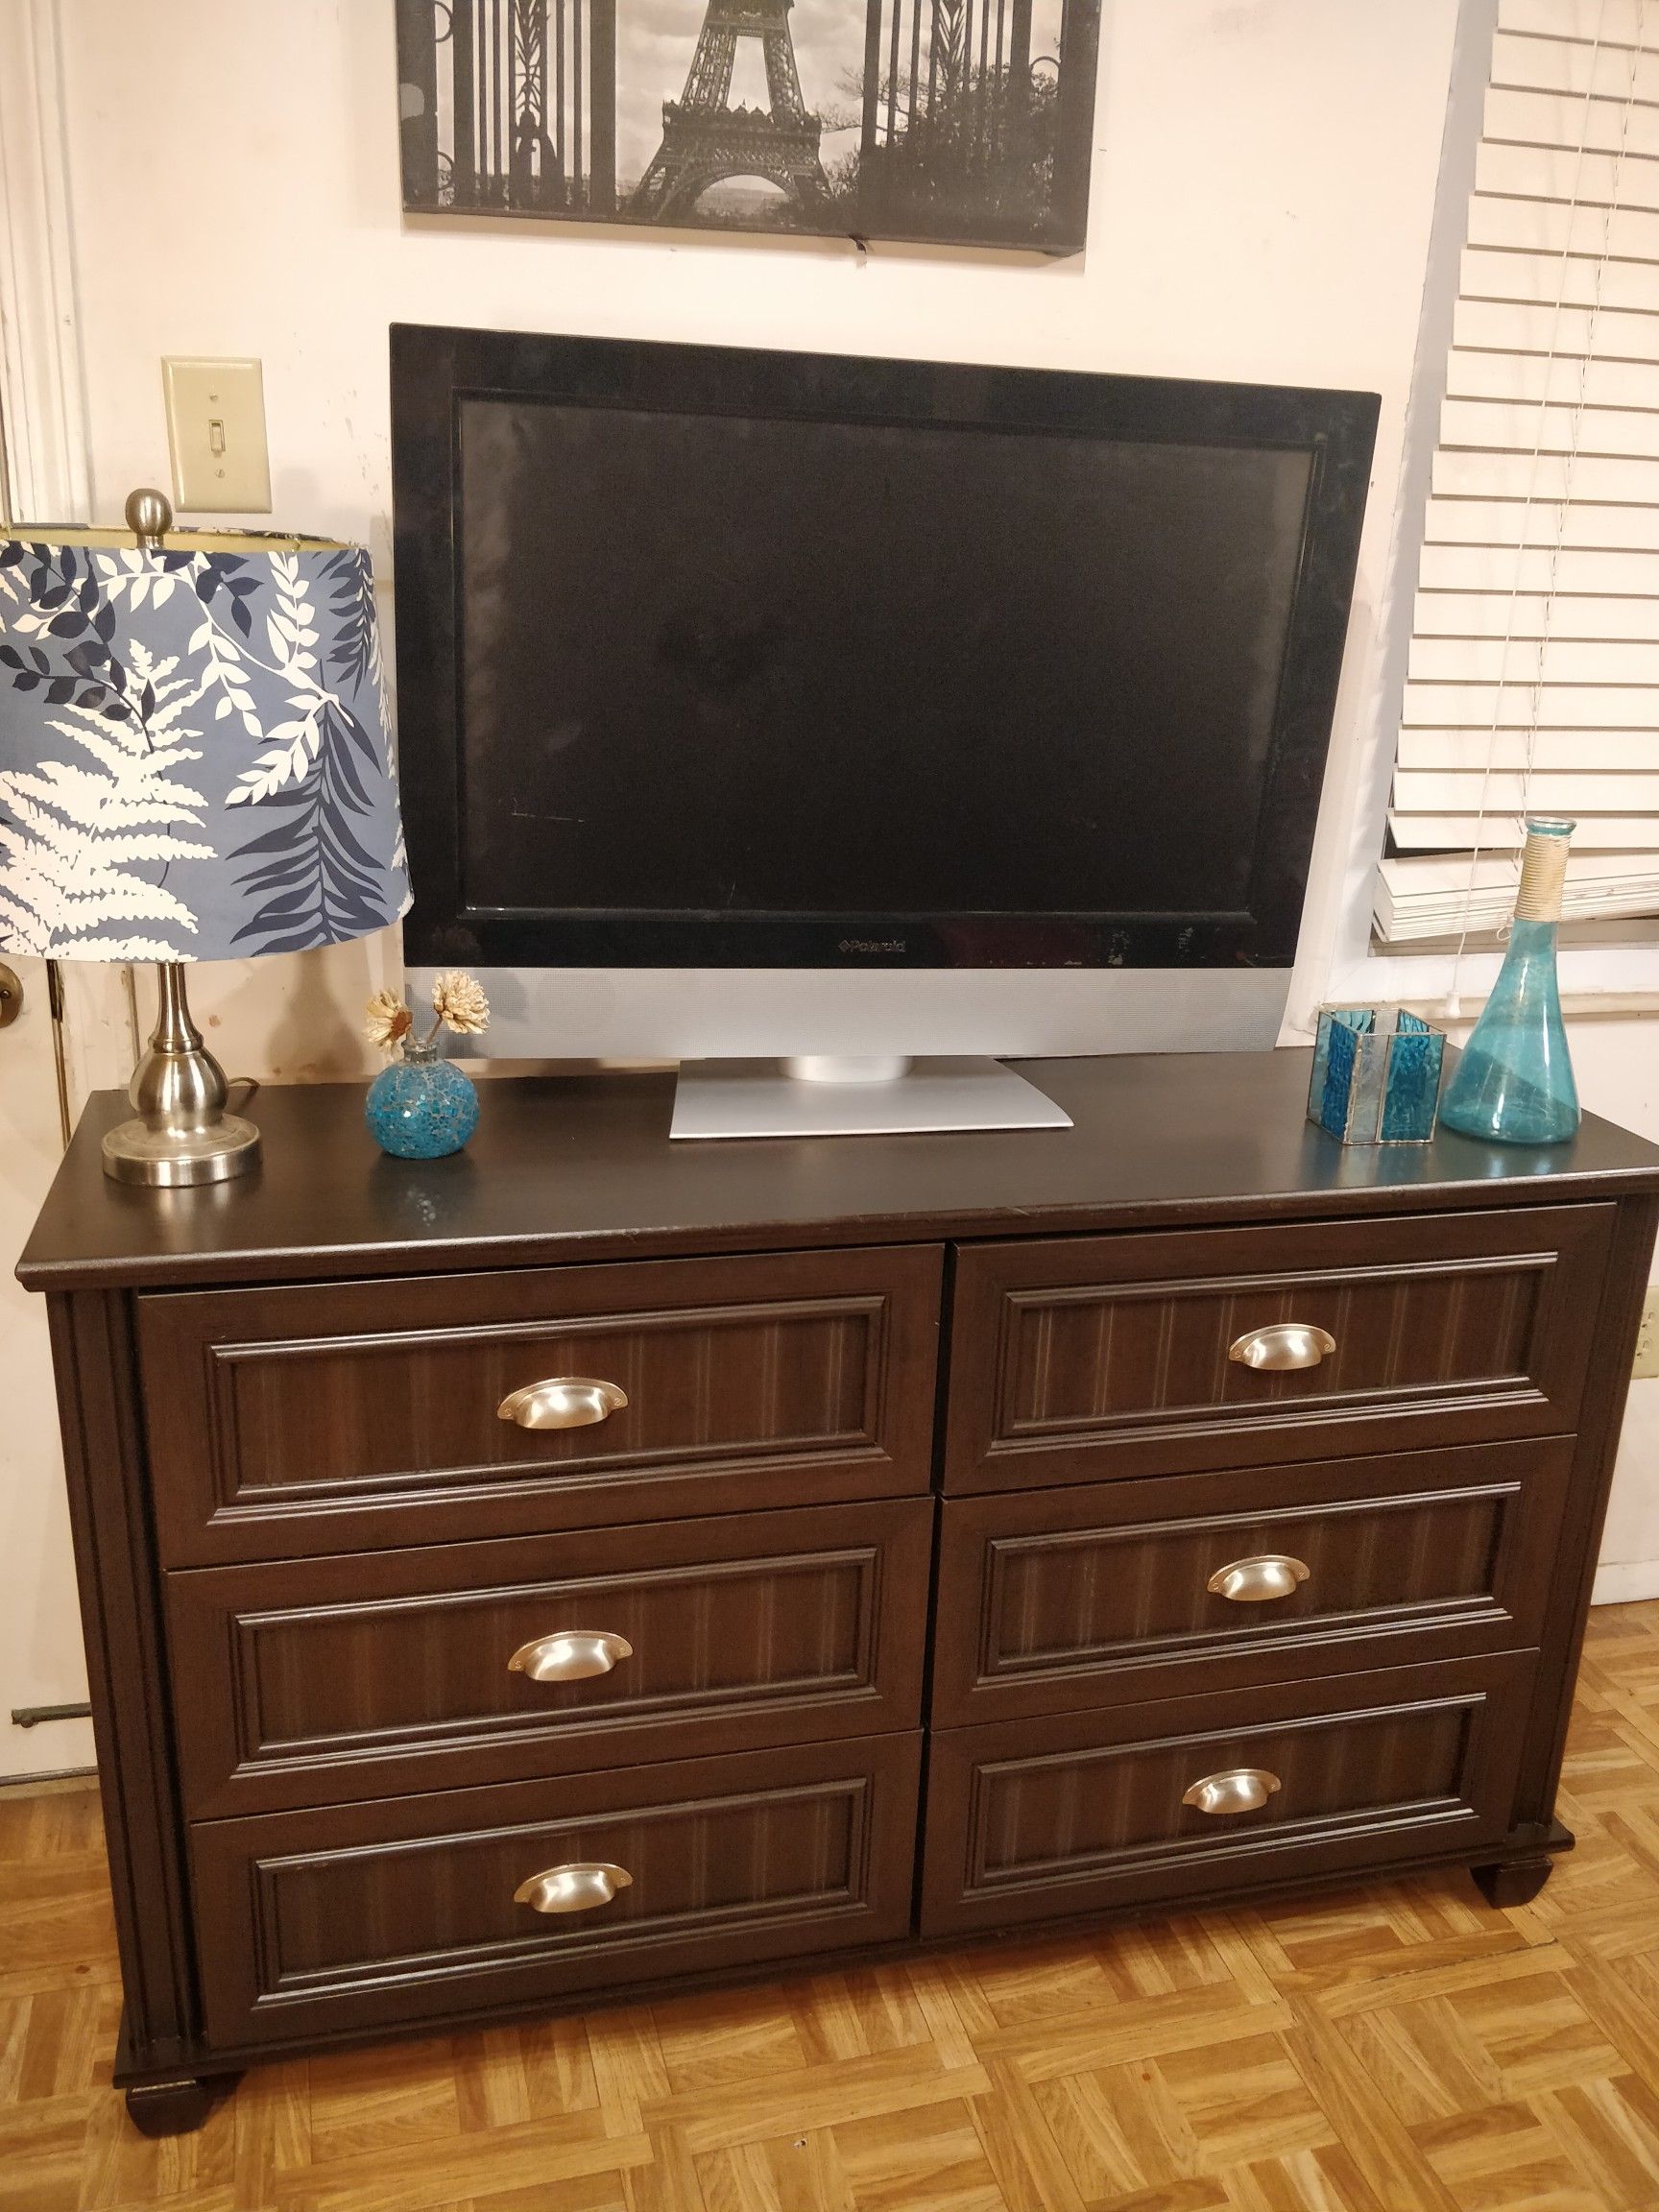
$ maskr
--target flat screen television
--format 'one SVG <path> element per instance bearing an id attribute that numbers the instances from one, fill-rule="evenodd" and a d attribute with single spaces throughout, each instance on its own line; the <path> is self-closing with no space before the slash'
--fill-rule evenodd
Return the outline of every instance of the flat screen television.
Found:
<path id="1" fill-rule="evenodd" d="M 578 1009 L 604 1007 L 600 1050 L 627 1032 L 628 972 L 667 977 L 704 974 L 680 1004 L 713 1003 L 712 971 L 775 979 L 781 1050 L 806 1050 L 814 979 L 840 971 L 879 1009 L 906 1002 L 876 979 L 959 970 L 984 977 L 983 1003 L 1009 1003 L 997 973 L 1123 970 L 1283 982 L 1294 955 L 1347 624 L 1378 404 L 1368 394 L 398 325 L 392 332 L 397 687 L 403 790 L 414 894 L 405 945 L 414 966 L 464 963 L 489 974 L 505 1008 L 548 1003 L 544 971 L 610 979 L 562 996 Z M 685 1036 L 639 1033 L 622 1048 L 685 1051 Z M 1029 1043 L 985 1033 L 987 1051 Z"/>

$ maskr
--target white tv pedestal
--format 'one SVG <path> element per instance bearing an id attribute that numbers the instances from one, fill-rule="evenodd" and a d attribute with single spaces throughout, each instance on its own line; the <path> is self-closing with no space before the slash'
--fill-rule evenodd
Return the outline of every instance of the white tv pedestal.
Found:
<path id="1" fill-rule="evenodd" d="M 860 1135 L 1071 1127 L 1071 1118 L 1027 1080 L 995 1059 L 973 1056 L 923 1058 L 821 1055 L 774 1060 L 710 1060 L 681 1063 L 670 1133 L 674 1140 Z"/>

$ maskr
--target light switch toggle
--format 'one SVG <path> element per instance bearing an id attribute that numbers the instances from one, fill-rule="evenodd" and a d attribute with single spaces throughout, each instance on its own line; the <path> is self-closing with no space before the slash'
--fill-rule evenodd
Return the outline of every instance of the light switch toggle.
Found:
<path id="1" fill-rule="evenodd" d="M 162 363 L 176 504 L 181 512 L 252 514 L 270 512 L 272 506 L 261 367 L 257 360 L 169 357 Z"/>

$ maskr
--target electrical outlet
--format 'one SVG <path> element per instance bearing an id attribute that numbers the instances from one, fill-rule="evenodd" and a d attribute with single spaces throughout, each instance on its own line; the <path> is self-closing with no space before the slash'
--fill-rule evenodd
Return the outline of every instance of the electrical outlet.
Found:
<path id="1" fill-rule="evenodd" d="M 1646 1295 L 1632 1371 L 1635 1379 L 1659 1378 L 1659 1284 L 1649 1286 Z"/>
<path id="2" fill-rule="evenodd" d="M 205 513 L 268 513 L 272 506 L 260 362 L 256 360 L 165 358 L 162 364 L 176 503 L 180 511 Z"/>

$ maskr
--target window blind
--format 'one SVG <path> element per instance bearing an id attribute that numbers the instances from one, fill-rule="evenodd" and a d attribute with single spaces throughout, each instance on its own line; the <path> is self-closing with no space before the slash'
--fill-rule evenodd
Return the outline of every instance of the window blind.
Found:
<path id="1" fill-rule="evenodd" d="M 1569 919 L 1659 914 L 1659 0 L 1501 0 L 1419 571 L 1384 858 L 1374 898 L 1377 935 L 1392 944 L 1498 928 L 1512 906 L 1526 811 L 1570 814 L 1578 820 L 1565 900 Z"/>

